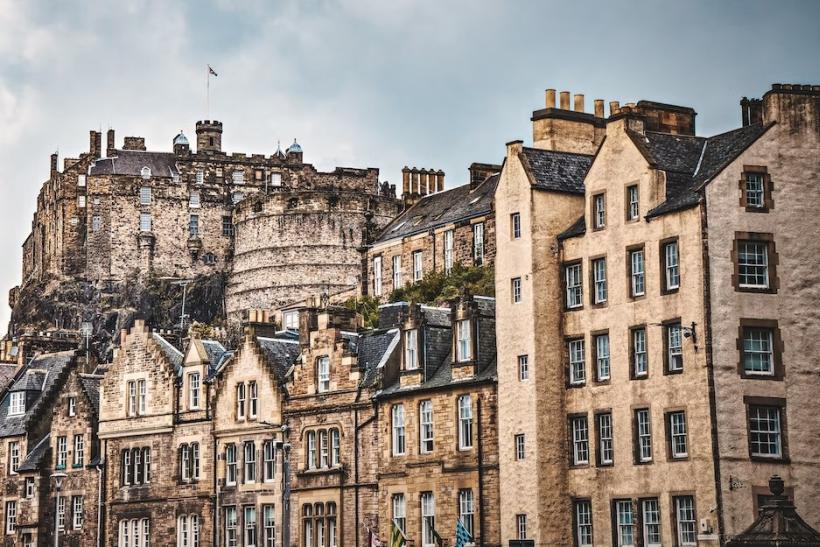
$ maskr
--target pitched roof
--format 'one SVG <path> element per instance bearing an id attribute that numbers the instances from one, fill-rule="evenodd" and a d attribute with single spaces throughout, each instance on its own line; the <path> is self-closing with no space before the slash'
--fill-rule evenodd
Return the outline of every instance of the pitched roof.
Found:
<path id="1" fill-rule="evenodd" d="M 12 364 L 0 363 L 0 391 L 2 391 L 5 387 L 11 383 L 17 370 L 17 364 Z"/>
<path id="2" fill-rule="evenodd" d="M 492 175 L 472 191 L 469 184 L 461 186 L 445 191 L 425 196 L 388 224 L 377 239 L 376 243 L 392 240 L 427 231 L 433 227 L 471 218 L 491 212 L 494 196 L 498 181 L 499 175 Z"/>
<path id="3" fill-rule="evenodd" d="M 177 372 L 181 372 L 179 370 L 183 362 L 184 354 L 159 334 L 153 331 L 151 334 L 152 339 L 158 344 L 168 360 L 174 367 Z"/>
<path id="4" fill-rule="evenodd" d="M 533 177 L 533 186 L 539 189 L 580 194 L 584 194 L 584 179 L 593 159 L 591 155 L 554 151 L 523 147 L 522 154 L 526 167 Z"/>
<path id="5" fill-rule="evenodd" d="M 29 452 L 21 464 L 18 468 L 18 472 L 36 471 L 50 447 L 50 433 L 47 433 Z"/>
<path id="6" fill-rule="evenodd" d="M 397 329 L 371 331 L 360 335 L 358 345 L 358 365 L 363 374 L 362 375 L 361 386 L 368 387 L 374 385 L 378 377 L 378 370 L 397 347 L 401 332 Z"/>
<path id="7" fill-rule="evenodd" d="M 102 376 L 98 376 L 85 374 L 80 374 L 80 380 L 81 384 L 92 406 L 95 415 L 99 415 L 99 404 L 100 402 L 99 387 Z"/>
<path id="8" fill-rule="evenodd" d="M 0 406 L 0 437 L 15 436 L 24 434 L 29 420 L 38 412 L 41 403 L 56 389 L 58 382 L 63 382 L 65 378 L 64 373 L 74 358 L 75 351 L 68 351 L 38 355 L 28 364 L 24 366 L 19 378 L 27 376 L 29 371 L 40 371 L 34 375 L 41 380 L 36 380 L 32 385 L 40 386 L 35 390 L 35 395 L 27 398 L 25 411 L 23 415 L 8 416 L 10 392 L 6 393 Z"/>
<path id="9" fill-rule="evenodd" d="M 280 383 L 284 383 L 287 373 L 301 353 L 301 348 L 299 343 L 290 339 L 280 338 L 275 338 L 257 337 L 257 341 L 269 366 L 272 368 Z"/>
<path id="10" fill-rule="evenodd" d="M 585 217 L 581 216 L 577 221 L 564 231 L 560 233 L 557 237 L 559 241 L 579 236 L 585 234 Z"/>
<path id="11" fill-rule="evenodd" d="M 173 153 L 125 150 L 115 150 L 115 156 L 98 159 L 91 166 L 89 171 L 90 175 L 126 175 L 139 176 L 143 167 L 149 167 L 152 176 L 170 177 L 179 173 L 176 164 L 176 157 Z"/>
<path id="12" fill-rule="evenodd" d="M 760 124 L 754 124 L 708 138 L 708 142 L 698 169 L 695 175 L 695 184 L 699 186 L 706 183 L 731 163 L 734 159 L 774 125 L 774 122 L 766 125 Z"/>

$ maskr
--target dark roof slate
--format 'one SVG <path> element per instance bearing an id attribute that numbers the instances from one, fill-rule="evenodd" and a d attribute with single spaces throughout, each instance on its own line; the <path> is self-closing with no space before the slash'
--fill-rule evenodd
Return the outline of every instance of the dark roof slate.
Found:
<path id="1" fill-rule="evenodd" d="M 593 159 L 591 155 L 555 151 L 524 147 L 522 153 L 527 167 L 533 178 L 533 186 L 539 189 L 580 194 L 584 194 L 584 179 Z"/>
<path id="2" fill-rule="evenodd" d="M 560 233 L 557 237 L 559 241 L 579 236 L 585 234 L 585 218 L 586 217 L 582 216 L 568 228 L 564 231 Z"/>
<path id="3" fill-rule="evenodd" d="M 492 175 L 472 191 L 469 184 L 423 197 L 415 204 L 406 210 L 388 225 L 377 239 L 376 243 L 387 241 L 426 231 L 434 227 L 486 214 L 492 211 L 494 196 L 498 181 L 499 175 Z"/>
<path id="4" fill-rule="evenodd" d="M 36 471 L 39 467 L 50 446 L 50 433 L 48 433 L 32 448 L 18 468 L 18 472 Z"/>
<path id="5" fill-rule="evenodd" d="M 151 335 L 153 339 L 160 347 L 167 359 L 174 367 L 178 374 L 182 371 L 180 369 L 183 362 L 184 357 L 183 353 L 167 340 L 159 334 L 153 331 Z"/>
<path id="6" fill-rule="evenodd" d="M 257 341 L 264 355 L 267 362 L 272 368 L 279 382 L 284 384 L 287 373 L 301 353 L 301 349 L 299 343 L 288 339 L 280 338 L 275 338 L 257 337 Z"/>
<path id="7" fill-rule="evenodd" d="M 0 363 L 0 390 L 2 390 L 11 383 L 17 370 L 17 365 L 11 364 Z"/>
<path id="8" fill-rule="evenodd" d="M 80 375 L 80 381 L 84 391 L 92 405 L 92 407 L 96 415 L 99 415 L 99 404 L 100 402 L 99 387 L 102 376 L 84 375 Z"/>
<path id="9" fill-rule="evenodd" d="M 754 124 L 711 137 L 708 142 L 698 169 L 695 175 L 695 184 L 700 185 L 707 182 L 719 173 L 741 153 L 752 144 L 774 124 L 767 125 L 759 124 Z"/>
<path id="10" fill-rule="evenodd" d="M 379 330 L 367 332 L 359 336 L 358 347 L 358 365 L 362 373 L 362 379 L 360 383 L 361 387 L 370 387 L 375 384 L 378 377 L 378 368 L 383 362 L 395 349 L 398 345 L 400 334 L 399 329 L 390 329 L 388 330 Z"/>
<path id="11" fill-rule="evenodd" d="M 143 167 L 148 167 L 151 171 L 151 176 L 170 177 L 180 173 L 176 166 L 176 157 L 173 153 L 126 150 L 116 150 L 116 156 L 98 159 L 91 166 L 89 171 L 90 175 L 125 175 L 140 176 Z"/>

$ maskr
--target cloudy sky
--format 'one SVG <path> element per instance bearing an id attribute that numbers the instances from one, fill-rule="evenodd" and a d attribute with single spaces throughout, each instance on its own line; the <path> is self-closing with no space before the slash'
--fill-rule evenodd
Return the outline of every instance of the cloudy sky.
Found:
<path id="1" fill-rule="evenodd" d="M 48 175 L 49 154 L 58 150 L 61 160 L 87 150 L 89 129 L 116 128 L 119 147 L 124 135 L 145 136 L 149 149 L 170 150 L 172 136 L 180 129 L 191 135 L 196 120 L 205 117 L 205 66 L 209 62 L 220 75 L 211 85 L 211 116 L 224 122 L 223 146 L 226 150 L 270 154 L 280 139 L 284 147 L 296 137 L 305 150 L 304 159 L 325 170 L 335 166 L 380 167 L 382 180 L 399 181 L 403 164 L 445 170 L 448 188 L 466 182 L 467 167 L 472 161 L 500 162 L 506 140 L 531 139 L 530 112 L 543 106 L 543 89 L 553 87 L 586 94 L 588 110 L 594 97 L 625 102 L 647 99 L 692 106 L 698 111 L 698 132 L 707 136 L 739 125 L 739 97 L 761 95 L 772 82 L 820 83 L 820 2 L 735 0 L 707 1 L 548 1 L 272 0 L 168 2 L 147 0 L 69 2 L 22 0 L 0 1 L 0 253 L 0 295 L 20 281 L 21 244 L 28 232 L 38 190 Z M 0 326 L 8 320 L 8 306 L 0 302 Z"/>

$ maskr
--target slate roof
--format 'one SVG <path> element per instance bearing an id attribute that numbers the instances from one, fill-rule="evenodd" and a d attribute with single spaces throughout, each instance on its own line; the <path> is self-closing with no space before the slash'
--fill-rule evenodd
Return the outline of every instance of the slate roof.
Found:
<path id="1" fill-rule="evenodd" d="M 559 241 L 579 236 L 585 234 L 585 218 L 586 217 L 582 216 L 567 229 L 563 232 L 562 232 L 556 237 Z"/>
<path id="2" fill-rule="evenodd" d="M 226 353 L 229 353 L 221 343 L 215 340 L 204 339 L 199 341 L 201 343 L 209 361 L 208 366 L 208 378 L 216 372 L 223 361 Z"/>
<path id="3" fill-rule="evenodd" d="M 15 416 L 8 416 L 10 392 L 6 393 L 0 405 L 0 437 L 17 436 L 25 433 L 28 422 L 39 410 L 39 403 L 51 393 L 56 387 L 58 380 L 64 380 L 64 372 L 74 358 L 74 351 L 68 351 L 39 355 L 23 368 L 20 375 L 21 381 L 29 370 L 43 370 L 44 374 L 37 373 L 36 376 L 42 377 L 42 382 L 35 381 L 35 385 L 40 385 L 43 389 L 37 389 L 33 397 L 26 397 L 26 410 L 24 414 Z"/>
<path id="4" fill-rule="evenodd" d="M 97 376 L 84 374 L 80 374 L 80 379 L 83 389 L 90 401 L 93 409 L 96 415 L 99 416 L 99 404 L 100 402 L 99 387 L 102 376 Z"/>
<path id="5" fill-rule="evenodd" d="M 17 379 L 9 390 L 9 392 L 28 391 L 40 391 L 48 375 L 48 371 L 28 367 Z"/>
<path id="6" fill-rule="evenodd" d="M 389 357 L 398 345 L 400 337 L 400 333 L 398 329 L 391 329 L 387 330 L 377 330 L 364 333 L 359 337 L 358 348 L 358 365 L 363 374 L 361 384 L 364 387 L 369 387 L 375 384 L 378 377 L 378 368 L 383 362 L 385 357 Z"/>
<path id="7" fill-rule="evenodd" d="M 17 370 L 17 364 L 10 364 L 0 363 L 0 390 L 2 390 L 11 383 Z"/>
<path id="8" fill-rule="evenodd" d="M 522 154 L 527 168 L 533 177 L 533 186 L 538 189 L 579 194 L 584 194 L 584 179 L 593 159 L 591 155 L 554 151 L 523 147 Z"/>
<path id="9" fill-rule="evenodd" d="M 173 153 L 125 150 L 116 150 L 113 157 L 102 158 L 94 162 L 89 169 L 89 175 L 125 175 L 140 176 L 143 167 L 150 167 L 152 176 L 171 177 L 179 173 L 176 164 L 176 157 Z"/>
<path id="10" fill-rule="evenodd" d="M 47 452 L 50 446 L 50 433 L 47 433 L 30 451 L 18 468 L 18 472 L 36 471 Z"/>
<path id="11" fill-rule="evenodd" d="M 281 338 L 275 338 L 257 337 L 257 341 L 265 357 L 267 362 L 272 368 L 280 383 L 284 383 L 287 373 L 301 353 L 301 349 L 299 343 L 292 340 Z"/>
<path id="12" fill-rule="evenodd" d="M 486 214 L 492 211 L 494 195 L 498 182 L 499 175 L 492 175 L 471 192 L 469 184 L 423 197 L 415 204 L 406 210 L 389 224 L 377 239 L 376 243 L 392 240 L 427 231 L 434 227 L 472 218 Z"/>
<path id="13" fill-rule="evenodd" d="M 158 344 L 168 360 L 174 366 L 176 371 L 179 373 L 184 358 L 184 354 L 159 334 L 152 331 L 151 335 L 154 341 Z"/>

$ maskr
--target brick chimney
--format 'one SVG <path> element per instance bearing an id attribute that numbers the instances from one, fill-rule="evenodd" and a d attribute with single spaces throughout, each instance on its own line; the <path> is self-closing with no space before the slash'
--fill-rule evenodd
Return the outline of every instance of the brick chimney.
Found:
<path id="1" fill-rule="evenodd" d="M 474 162 L 469 166 L 470 180 L 471 191 L 480 185 L 489 177 L 501 172 L 501 165 Z"/>
<path id="2" fill-rule="evenodd" d="M 603 118 L 603 102 L 600 98 L 595 101 L 595 114 L 585 113 L 585 96 L 577 92 L 574 97 L 570 91 L 561 91 L 559 95 L 559 108 L 555 107 L 556 89 L 550 88 L 545 91 L 545 108 L 533 112 L 531 120 L 533 124 L 533 142 L 535 147 L 548 150 L 589 154 L 595 154 L 605 134 L 605 124 Z"/>
<path id="3" fill-rule="evenodd" d="M 124 138 L 123 150 L 146 151 L 145 140 L 143 137 L 138 137 L 128 136 Z"/>
<path id="4" fill-rule="evenodd" d="M 115 152 L 115 129 L 108 129 L 107 134 L 107 141 L 106 156 L 109 157 L 113 156 Z"/>
<path id="5" fill-rule="evenodd" d="M 53 180 L 58 172 L 58 153 L 54 152 L 50 157 L 50 179 Z"/>
<path id="6" fill-rule="evenodd" d="M 95 160 L 101 158 L 101 152 L 102 138 L 101 132 L 90 130 L 89 148 L 89 152 Z"/>

